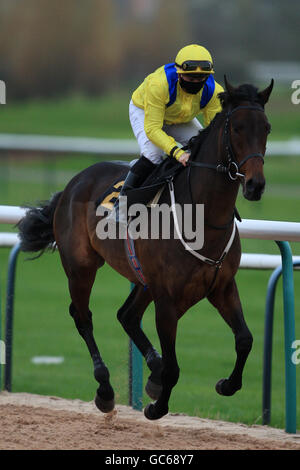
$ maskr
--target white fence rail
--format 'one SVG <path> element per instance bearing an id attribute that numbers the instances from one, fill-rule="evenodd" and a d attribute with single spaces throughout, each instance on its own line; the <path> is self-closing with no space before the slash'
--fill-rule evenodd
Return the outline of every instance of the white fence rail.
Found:
<path id="1" fill-rule="evenodd" d="M 246 238 L 283 241 L 300 241 L 300 223 L 259 220 L 252 220 L 246 219 L 241 222 L 237 222 L 238 228 L 241 238 Z M 240 264 L 240 268 L 247 269 L 274 269 L 282 264 L 281 255 L 243 253 Z M 8 206 L 0 205 L 0 223 L 11 224 L 16 224 L 26 213 L 26 209 L 15 206 Z M 17 233 L 0 233 L 0 246 L 14 246 L 19 240 Z M 300 261 L 300 256 L 293 256 L 293 261 Z"/>
<path id="2" fill-rule="evenodd" d="M 4 232 L 0 233 L 0 247 L 11 247 L 17 244 L 19 241 L 18 235 L 15 233 Z"/>
<path id="3" fill-rule="evenodd" d="M 14 206 L 0 205 L 0 223 L 9 224 L 14 224 L 18 223 L 21 218 L 26 214 L 26 209 L 16 206 Z"/>
<path id="4" fill-rule="evenodd" d="M 86 153 L 104 155 L 122 155 L 126 156 L 131 155 L 135 156 L 139 153 L 139 149 L 136 140 L 132 139 L 108 139 L 77 137 L 56 136 L 36 135 L 7 134 L 0 134 L 0 150 L 36 151 L 54 153 Z M 272 156 L 287 155 L 300 155 L 300 139 L 296 138 L 285 141 L 269 141 L 267 145 L 267 154 Z"/>
<path id="5" fill-rule="evenodd" d="M 237 225 L 241 238 L 255 239 L 272 240 L 281 241 L 296 242 L 300 242 L 300 223 L 290 222 L 275 221 L 261 220 L 243 219 L 243 222 L 237 222 Z"/>
<path id="6" fill-rule="evenodd" d="M 36 135 L 1 134 L 0 134 L 0 150 L 41 151 L 39 152 L 60 153 L 84 153 L 104 155 L 122 155 L 126 156 L 131 155 L 136 156 L 139 152 L 137 142 L 132 139 L 101 139 L 97 138 L 48 136 Z"/>

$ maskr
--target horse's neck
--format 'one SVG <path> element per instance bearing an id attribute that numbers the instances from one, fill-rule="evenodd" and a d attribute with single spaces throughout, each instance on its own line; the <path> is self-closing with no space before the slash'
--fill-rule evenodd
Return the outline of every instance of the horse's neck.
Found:
<path id="1" fill-rule="evenodd" d="M 233 214 L 238 193 L 239 185 L 238 181 L 232 181 L 227 174 L 219 173 L 215 170 L 211 169 L 201 168 L 194 166 L 191 170 L 191 178 L 190 182 L 191 188 L 191 192 L 193 196 L 193 202 L 197 204 L 204 204 L 205 219 L 212 224 L 221 226 L 227 224 L 230 220 Z M 215 165 L 221 162 L 225 163 L 226 159 L 226 155 L 223 140 L 222 124 L 218 129 L 213 129 L 205 141 L 198 157 L 199 161 Z"/>

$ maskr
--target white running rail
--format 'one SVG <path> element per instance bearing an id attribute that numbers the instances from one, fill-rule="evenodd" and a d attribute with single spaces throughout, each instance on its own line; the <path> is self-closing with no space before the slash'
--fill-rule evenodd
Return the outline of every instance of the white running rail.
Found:
<path id="1" fill-rule="evenodd" d="M 241 222 L 236 222 L 241 238 L 245 238 L 270 240 L 296 242 L 300 242 L 300 223 L 275 221 L 245 219 Z M 241 259 L 240 268 L 247 269 L 274 269 L 281 265 L 281 255 L 243 253 Z M 26 209 L 15 206 L 0 205 L 0 223 L 7 224 L 16 224 L 26 213 Z M 0 246 L 13 246 L 19 241 L 17 233 L 0 233 Z M 300 261 L 300 256 L 293 256 L 293 261 Z"/>
<path id="2" fill-rule="evenodd" d="M 139 155 L 139 149 L 136 140 L 132 139 L 109 139 L 82 137 L 36 135 L 8 134 L 3 134 L 0 134 L 0 150 L 10 150 L 33 151 L 65 153 L 86 153 L 104 155 Z M 286 141 L 268 141 L 266 154 L 274 156 L 300 155 L 300 138 L 294 138 Z"/>

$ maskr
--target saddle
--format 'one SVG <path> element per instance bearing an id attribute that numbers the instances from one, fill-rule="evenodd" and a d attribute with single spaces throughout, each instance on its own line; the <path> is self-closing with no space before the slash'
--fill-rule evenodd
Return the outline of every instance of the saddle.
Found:
<path id="1" fill-rule="evenodd" d="M 178 173 L 184 169 L 183 165 L 175 160 L 174 158 L 166 157 L 161 164 L 159 164 L 138 189 L 136 188 L 126 191 L 127 201 L 128 206 L 137 203 L 145 204 L 146 205 L 154 199 L 159 199 L 156 195 L 161 195 L 165 185 L 170 178 L 174 178 Z M 124 175 L 115 181 L 97 200 L 95 204 L 97 208 L 100 204 L 111 211 L 117 199 L 124 183 Z"/>

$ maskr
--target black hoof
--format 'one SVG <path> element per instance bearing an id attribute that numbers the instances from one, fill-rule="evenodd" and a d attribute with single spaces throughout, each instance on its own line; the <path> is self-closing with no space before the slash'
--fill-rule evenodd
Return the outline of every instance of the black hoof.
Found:
<path id="1" fill-rule="evenodd" d="M 148 379 L 146 386 L 145 385 L 145 390 L 147 394 L 151 399 L 156 400 L 159 398 L 162 390 L 162 385 L 157 384 Z"/>
<path id="2" fill-rule="evenodd" d="M 155 420 L 159 419 L 168 413 L 168 411 L 160 413 L 157 412 L 154 404 L 151 403 L 145 406 L 144 413 L 145 417 L 150 420 Z"/>
<path id="3" fill-rule="evenodd" d="M 242 387 L 234 388 L 230 385 L 230 381 L 227 379 L 222 379 L 218 381 L 215 388 L 218 394 L 225 396 L 230 396 L 234 395 L 236 391 L 237 391 Z"/>
<path id="4" fill-rule="evenodd" d="M 113 410 L 115 406 L 115 402 L 114 399 L 108 400 L 104 400 L 97 394 L 96 393 L 95 402 L 95 403 L 97 407 L 100 411 L 104 413 L 108 413 L 112 411 Z"/>

